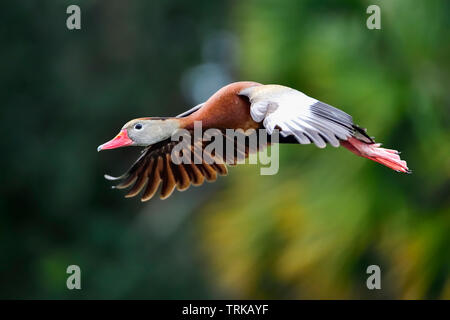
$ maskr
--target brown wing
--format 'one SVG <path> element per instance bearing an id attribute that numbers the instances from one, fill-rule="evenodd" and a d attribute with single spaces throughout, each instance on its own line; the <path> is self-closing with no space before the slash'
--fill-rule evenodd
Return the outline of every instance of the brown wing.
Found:
<path id="1" fill-rule="evenodd" d="M 187 164 L 184 163 L 176 164 L 172 161 L 172 153 L 173 149 L 179 142 L 168 139 L 146 148 L 136 162 L 131 166 L 129 170 L 119 177 L 113 177 L 105 174 L 105 178 L 112 181 L 119 181 L 121 182 L 112 188 L 123 189 L 130 187 L 125 197 L 133 197 L 139 194 L 143 190 L 141 197 L 142 201 L 150 200 L 156 193 L 161 184 L 160 199 L 166 199 L 171 195 L 175 188 L 181 191 L 186 190 L 190 185 L 199 186 L 205 181 L 213 182 L 217 179 L 217 175 L 227 175 L 227 166 L 218 159 L 210 164 L 205 161 L 198 161 L 198 164 L 193 161 Z M 192 157 L 198 157 L 198 152 L 195 151 L 194 145 L 190 145 Z M 216 160 L 215 156 L 209 156 Z"/>

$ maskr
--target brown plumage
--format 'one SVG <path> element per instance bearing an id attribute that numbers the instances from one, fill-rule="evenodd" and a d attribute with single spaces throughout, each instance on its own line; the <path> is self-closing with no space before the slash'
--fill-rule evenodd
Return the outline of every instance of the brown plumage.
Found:
<path id="1" fill-rule="evenodd" d="M 246 130 L 259 128 L 260 124 L 254 121 L 251 117 L 249 111 L 250 106 L 248 98 L 238 94 L 245 88 L 262 85 L 255 82 L 236 82 L 224 87 L 218 91 L 206 101 L 202 107 L 193 113 L 185 117 L 180 119 L 180 127 L 188 129 L 193 129 L 193 125 L 195 121 L 201 121 L 204 129 L 212 128 L 223 129 L 241 129 Z"/>

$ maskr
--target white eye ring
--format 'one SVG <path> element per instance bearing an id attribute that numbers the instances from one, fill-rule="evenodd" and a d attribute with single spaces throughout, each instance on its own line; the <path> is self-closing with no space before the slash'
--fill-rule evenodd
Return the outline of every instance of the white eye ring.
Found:
<path id="1" fill-rule="evenodd" d="M 143 124 L 137 123 L 139 124 L 135 124 L 134 129 L 137 130 L 141 130 L 143 126 L 141 125 Z"/>

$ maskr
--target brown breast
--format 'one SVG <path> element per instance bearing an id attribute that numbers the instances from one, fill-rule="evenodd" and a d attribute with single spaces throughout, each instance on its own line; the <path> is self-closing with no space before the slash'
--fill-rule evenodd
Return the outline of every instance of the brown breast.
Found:
<path id="1" fill-rule="evenodd" d="M 261 84 L 254 82 L 236 82 L 223 87 L 206 101 L 204 106 L 186 118 L 181 119 L 183 128 L 189 129 L 193 129 L 194 121 L 202 121 L 202 125 L 203 129 L 213 128 L 224 129 L 240 129 L 247 130 L 252 128 L 257 129 L 260 125 L 253 120 L 250 115 L 250 104 L 247 98 L 238 95 L 239 92 L 245 88 Z"/>

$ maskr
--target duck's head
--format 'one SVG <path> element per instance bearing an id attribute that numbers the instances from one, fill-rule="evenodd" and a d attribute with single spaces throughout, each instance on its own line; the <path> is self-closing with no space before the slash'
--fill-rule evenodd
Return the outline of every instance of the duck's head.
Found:
<path id="1" fill-rule="evenodd" d="M 178 119 L 170 118 L 140 118 L 129 121 L 125 124 L 117 135 L 111 140 L 99 146 L 96 151 L 98 151 L 128 146 L 148 146 L 154 144 L 170 137 L 176 130 L 180 128 L 180 124 Z"/>

